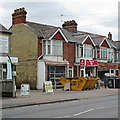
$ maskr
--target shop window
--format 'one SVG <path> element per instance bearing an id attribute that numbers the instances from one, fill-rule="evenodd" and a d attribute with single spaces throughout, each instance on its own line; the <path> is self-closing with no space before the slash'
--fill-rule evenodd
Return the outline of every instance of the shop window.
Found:
<path id="1" fill-rule="evenodd" d="M 115 72 L 114 69 L 110 69 L 110 76 L 114 76 L 115 75 L 114 72 Z"/>
<path id="2" fill-rule="evenodd" d="M 93 57 L 93 53 L 92 46 L 88 44 L 84 44 L 83 48 L 84 46 L 84 57 Z"/>
<path id="3" fill-rule="evenodd" d="M 107 59 L 107 48 L 106 47 L 102 47 L 100 48 L 101 52 L 101 58 L 103 59 Z"/>
<path id="4" fill-rule="evenodd" d="M 81 76 L 86 76 L 84 75 L 85 73 L 85 69 L 82 67 L 80 71 L 81 71 L 81 72 L 80 76 L 83 77 Z"/>
<path id="5" fill-rule="evenodd" d="M 119 76 L 119 70 L 116 70 L 116 76 Z"/>
<path id="6" fill-rule="evenodd" d="M 2 79 L 7 79 L 7 64 L 3 64 L 2 67 Z"/>

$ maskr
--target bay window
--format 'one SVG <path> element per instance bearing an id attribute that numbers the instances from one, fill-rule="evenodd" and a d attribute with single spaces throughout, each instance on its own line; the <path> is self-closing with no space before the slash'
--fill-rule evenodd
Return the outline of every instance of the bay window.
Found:
<path id="1" fill-rule="evenodd" d="M 93 57 L 93 51 L 92 46 L 88 44 L 84 44 L 83 46 L 84 50 L 84 57 Z"/>
<path id="2" fill-rule="evenodd" d="M 58 40 L 43 40 L 43 54 L 50 55 L 62 55 L 63 52 L 62 41 Z"/>
<path id="3" fill-rule="evenodd" d="M 76 55 L 78 58 L 81 57 L 81 49 L 80 45 L 77 44 L 76 47 Z"/>
<path id="4" fill-rule="evenodd" d="M 101 53 L 101 58 L 103 59 L 107 59 L 107 48 L 106 47 L 101 47 L 100 49 L 101 51 L 100 55 Z"/>
<path id="5" fill-rule="evenodd" d="M 52 55 L 62 55 L 62 41 L 58 40 L 52 40 Z"/>
<path id="6" fill-rule="evenodd" d="M 46 54 L 46 40 L 44 40 L 43 43 L 43 54 Z"/>
<path id="7" fill-rule="evenodd" d="M 0 36 L 0 53 L 8 53 L 9 51 L 8 41 L 8 37 L 6 36 Z"/>

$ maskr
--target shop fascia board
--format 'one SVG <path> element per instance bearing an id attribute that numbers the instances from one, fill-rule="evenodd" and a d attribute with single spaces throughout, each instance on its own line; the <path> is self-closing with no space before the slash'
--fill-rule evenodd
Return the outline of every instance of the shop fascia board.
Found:
<path id="1" fill-rule="evenodd" d="M 8 57 L 6 56 L 0 56 L 0 63 L 7 63 L 7 61 Z M 18 58 L 16 57 L 10 57 L 12 64 L 18 64 Z"/>

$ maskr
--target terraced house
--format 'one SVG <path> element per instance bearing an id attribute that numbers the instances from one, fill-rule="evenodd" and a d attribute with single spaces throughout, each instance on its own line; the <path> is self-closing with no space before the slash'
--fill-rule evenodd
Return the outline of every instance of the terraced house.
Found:
<path id="1" fill-rule="evenodd" d="M 89 33 L 77 30 L 77 24 L 74 20 L 65 22 L 62 26 L 62 28 L 54 26 L 42 24 L 31 22 L 26 21 L 26 15 L 27 13 L 24 8 L 19 8 L 21 9 L 16 9 L 12 15 L 12 19 L 13 23 L 10 29 L 12 33 L 10 38 L 11 42 L 11 52 L 12 56 L 18 56 L 19 62 L 16 69 L 17 73 L 17 86 L 19 87 L 21 83 L 30 83 L 32 89 L 43 89 L 43 81 L 48 81 L 57 82 L 60 88 L 59 79 L 60 77 L 91 76 L 98 76 L 103 75 L 107 74 L 115 76 L 115 75 L 120 76 L 119 67 L 117 63 L 115 63 L 115 56 L 116 56 L 115 52 L 116 48 L 115 44 L 113 44 L 112 35 L 110 32 L 107 37 L 91 33 Z"/>

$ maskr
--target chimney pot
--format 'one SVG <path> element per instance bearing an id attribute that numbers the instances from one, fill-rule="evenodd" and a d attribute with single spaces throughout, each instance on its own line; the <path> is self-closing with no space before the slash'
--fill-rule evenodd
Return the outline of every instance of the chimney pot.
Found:
<path id="1" fill-rule="evenodd" d="M 27 13 L 24 8 L 25 7 L 14 10 L 14 13 L 12 15 L 12 22 L 13 26 L 15 24 L 25 23 L 26 21 L 26 15 Z"/>
<path id="2" fill-rule="evenodd" d="M 77 31 L 77 22 L 76 24 L 75 20 L 72 20 L 64 22 L 64 24 L 62 26 L 63 28 L 71 31 L 76 33 Z"/>
<path id="3" fill-rule="evenodd" d="M 108 39 L 112 40 L 112 36 L 111 32 L 109 32 L 108 37 Z"/>

